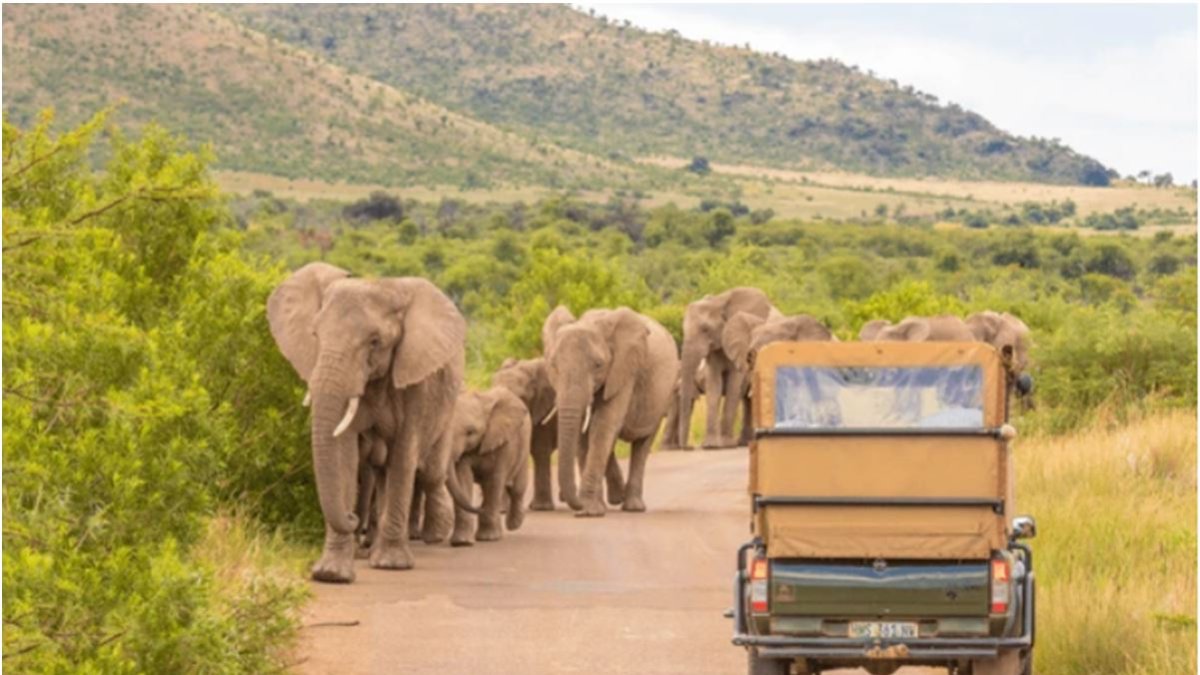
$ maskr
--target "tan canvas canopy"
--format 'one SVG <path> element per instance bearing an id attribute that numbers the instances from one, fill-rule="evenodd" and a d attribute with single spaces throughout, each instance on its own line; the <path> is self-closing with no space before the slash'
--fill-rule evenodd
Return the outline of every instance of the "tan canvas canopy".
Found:
<path id="1" fill-rule="evenodd" d="M 808 343 L 773 343 L 757 353 L 752 392 L 756 438 L 751 449 L 750 490 L 755 500 L 754 533 L 763 539 L 770 557 L 853 558 L 983 559 L 1006 544 L 1007 516 L 1012 510 L 1010 450 L 997 431 L 1005 421 L 1005 376 L 999 354 L 983 343 Z"/>

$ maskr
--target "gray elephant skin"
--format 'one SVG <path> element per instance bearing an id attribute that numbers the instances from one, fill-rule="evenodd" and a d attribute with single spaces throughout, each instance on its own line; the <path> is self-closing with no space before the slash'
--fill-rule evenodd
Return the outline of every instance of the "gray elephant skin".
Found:
<path id="1" fill-rule="evenodd" d="M 667 330 L 655 321 L 628 308 L 589 310 L 577 319 L 562 305 L 546 318 L 542 335 L 547 369 L 555 390 L 558 421 L 559 480 L 560 498 L 582 516 L 603 516 L 606 510 L 601 490 L 601 476 L 608 476 L 608 501 L 626 511 L 644 512 L 643 490 L 644 470 L 652 443 L 668 407 L 671 392 L 679 372 L 676 342 Z M 628 481 L 623 483 L 612 451 L 618 438 L 631 444 Z M 577 456 L 582 464 L 582 478 L 577 492 L 575 468 Z"/>
<path id="2" fill-rule="evenodd" d="M 534 483 L 533 498 L 528 509 L 535 511 L 547 511 L 554 510 L 551 457 L 557 445 L 557 416 L 555 412 L 555 392 L 549 377 L 544 357 L 529 359 L 506 359 L 492 378 L 492 385 L 506 388 L 522 400 L 531 417 L 532 424 L 531 451 L 534 467 Z"/>
<path id="3" fill-rule="evenodd" d="M 860 331 L 859 336 L 860 341 L 908 341 L 912 342 L 933 341 L 958 341 L 969 342 L 977 339 L 964 320 L 951 314 L 931 317 L 907 317 L 898 324 L 894 324 L 884 319 L 878 319 L 867 322 Z"/>
<path id="4" fill-rule="evenodd" d="M 312 403 L 311 432 L 314 471 L 326 529 L 323 554 L 311 570 L 315 581 L 353 582 L 354 536 L 360 524 L 355 496 L 361 456 L 374 452 L 374 439 L 365 450 L 360 437 L 379 439 L 384 445 L 379 531 L 368 555 L 372 568 L 407 569 L 414 565 L 408 542 L 409 516 L 415 483 L 419 478 L 426 494 L 425 539 L 432 542 L 444 537 L 439 524 L 451 522 L 451 504 L 444 488 L 450 448 L 449 425 L 463 377 L 466 322 L 452 302 L 428 280 L 417 278 L 356 279 L 342 269 L 323 263 L 310 263 L 295 272 L 271 293 L 266 307 L 271 332 L 284 356 L 308 385 Z"/>
<path id="5" fill-rule="evenodd" d="M 1029 364 L 1028 357 L 1031 346 L 1031 332 L 1027 325 L 1019 318 L 1009 313 L 1000 313 L 988 310 L 968 316 L 966 323 L 976 339 L 991 345 L 999 351 L 1006 366 L 1010 391 L 1014 390 L 1018 393 L 1022 406 L 1026 409 L 1033 409 L 1032 380 L 1028 374 Z"/>
<path id="6" fill-rule="evenodd" d="M 469 546 L 475 541 L 495 541 L 501 539 L 504 531 L 500 519 L 506 496 L 509 502 L 504 525 L 509 530 L 519 530 L 524 518 L 528 478 L 532 423 L 524 402 L 505 387 L 494 387 L 486 391 L 461 393 L 457 399 L 451 432 L 452 442 L 451 463 L 447 484 L 457 504 L 471 504 L 474 484 L 478 483 L 482 489 L 483 501 L 480 507 L 456 507 L 454 531 L 450 541 L 453 546 Z M 472 513 L 479 513 L 478 530 Z"/>
<path id="7" fill-rule="evenodd" d="M 675 450 L 685 448 L 679 439 L 679 412 L 681 379 L 683 375 L 682 369 L 680 375 L 672 392 L 671 400 L 663 427 L 663 432 L 660 444 L 660 449 L 669 450 Z M 694 373 L 694 385 L 697 392 L 701 394 L 705 392 L 706 374 L 705 366 L 702 362 L 700 366 Z M 689 422 L 692 414 L 692 408 L 686 414 Z"/>
<path id="8" fill-rule="evenodd" d="M 702 447 L 709 448 L 733 447 L 739 442 L 733 435 L 735 418 L 739 408 L 749 411 L 745 397 L 744 375 L 726 351 L 722 341 L 727 322 L 741 312 L 763 319 L 781 316 L 761 290 L 748 287 L 737 287 L 716 295 L 710 295 L 689 304 L 685 313 L 683 326 L 682 373 L 694 372 L 703 360 L 706 370 L 706 429 Z M 684 378 L 679 389 L 679 410 L 690 412 L 696 395 L 696 388 L 690 378 Z M 690 414 L 679 414 L 677 436 L 682 447 L 689 446 Z M 747 416 L 743 430 L 744 435 L 749 422 Z"/>
<path id="9" fill-rule="evenodd" d="M 763 319 L 747 313 L 739 313 L 728 322 L 723 339 L 726 352 L 738 368 L 748 374 L 753 366 L 754 358 L 758 351 L 769 344 L 781 341 L 803 342 L 808 341 L 838 341 L 831 330 L 817 319 L 808 315 L 782 316 Z"/>

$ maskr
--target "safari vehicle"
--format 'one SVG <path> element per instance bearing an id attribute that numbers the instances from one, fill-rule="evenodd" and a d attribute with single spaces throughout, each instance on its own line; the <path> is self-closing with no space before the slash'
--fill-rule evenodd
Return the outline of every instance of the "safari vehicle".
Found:
<path id="1" fill-rule="evenodd" d="M 752 418 L 756 428 L 749 454 L 753 538 L 737 551 L 733 644 L 747 648 L 751 674 L 817 673 L 826 668 L 859 667 L 880 675 L 907 665 L 938 665 L 960 675 L 1030 674 L 1034 641 L 1034 581 L 1032 551 L 1020 541 L 1036 534 L 1032 518 L 1013 518 L 1013 469 L 1009 442 L 1016 433 L 1006 422 L 1010 387 L 999 353 L 986 343 L 824 342 L 770 344 L 758 353 L 753 370 Z"/>

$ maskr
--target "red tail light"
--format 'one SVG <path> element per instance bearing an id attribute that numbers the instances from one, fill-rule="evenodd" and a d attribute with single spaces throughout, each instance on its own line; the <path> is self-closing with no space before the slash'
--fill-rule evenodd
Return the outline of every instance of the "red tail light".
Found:
<path id="1" fill-rule="evenodd" d="M 769 568 L 768 561 L 764 558 L 756 558 L 751 562 L 750 581 L 751 611 L 755 613 L 766 613 L 768 609 L 768 584 Z"/>
<path id="2" fill-rule="evenodd" d="M 991 614 L 1002 614 L 1007 612 L 1010 600 L 1011 584 L 1010 566 L 1007 560 L 997 559 L 991 561 Z"/>

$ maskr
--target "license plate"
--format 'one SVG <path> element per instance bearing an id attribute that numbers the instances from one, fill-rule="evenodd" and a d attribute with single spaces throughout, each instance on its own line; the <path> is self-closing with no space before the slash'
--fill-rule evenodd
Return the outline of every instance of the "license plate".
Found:
<path id="1" fill-rule="evenodd" d="M 918 624 L 914 622 L 849 622 L 849 638 L 882 638 L 886 639 L 899 638 L 918 638 Z"/>

